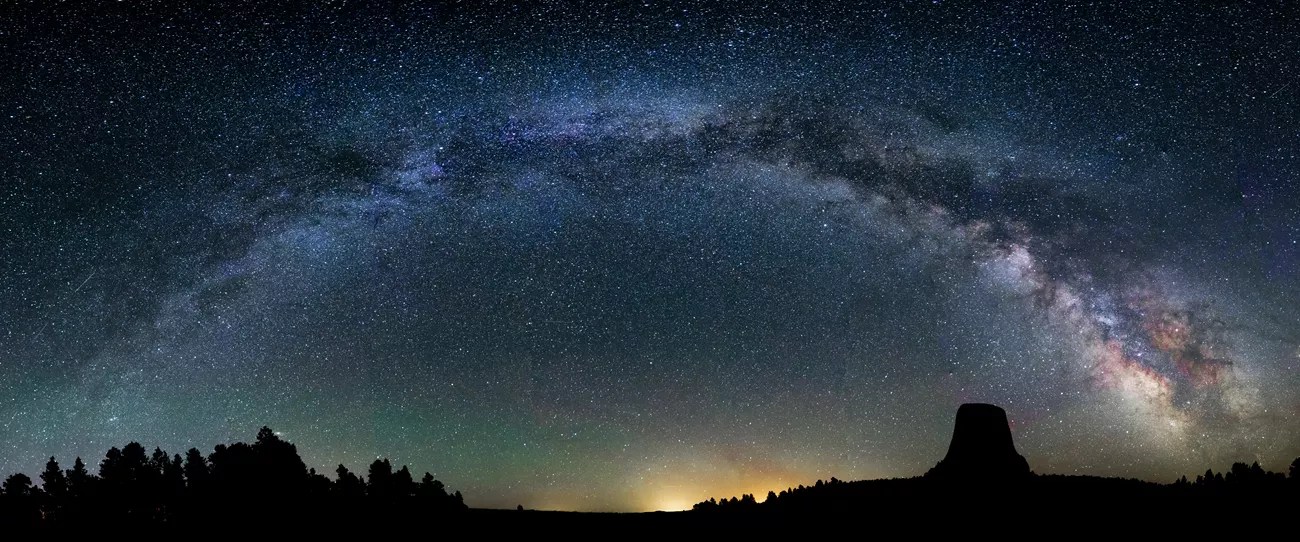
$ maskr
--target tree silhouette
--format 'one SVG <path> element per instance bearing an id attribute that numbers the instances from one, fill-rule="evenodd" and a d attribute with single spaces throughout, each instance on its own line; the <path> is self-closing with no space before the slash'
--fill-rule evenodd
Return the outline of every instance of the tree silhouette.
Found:
<path id="1" fill-rule="evenodd" d="M 364 496 L 366 490 L 364 482 L 346 468 L 344 465 L 340 464 L 336 470 L 337 480 L 334 486 L 335 493 L 344 499 L 353 500 L 358 499 Z"/>
<path id="2" fill-rule="evenodd" d="M 47 517 L 57 520 L 62 514 L 62 508 L 68 505 L 68 488 L 67 477 L 55 459 L 52 455 L 47 462 L 45 468 L 40 475 L 42 483 L 41 492 L 44 498 L 44 512 Z"/>
<path id="3" fill-rule="evenodd" d="M 387 499 L 393 497 L 395 492 L 393 472 L 391 462 L 385 458 L 383 459 L 377 459 L 369 465 L 367 491 L 368 495 L 374 498 Z"/>
<path id="4" fill-rule="evenodd" d="M 162 474 L 163 482 L 163 486 L 168 494 L 174 496 L 178 496 L 184 493 L 186 487 L 184 473 L 183 460 L 179 454 L 174 454 L 169 462 L 164 465 Z"/>
<path id="5" fill-rule="evenodd" d="M 100 461 L 98 477 L 106 486 L 113 486 L 123 483 L 126 477 L 123 469 L 122 454 L 120 449 L 116 447 L 111 447 L 106 453 L 104 459 Z"/>
<path id="6" fill-rule="evenodd" d="M 283 440 L 268 427 L 263 426 L 259 431 L 255 442 L 251 447 L 256 466 L 254 474 L 259 489 L 269 495 L 291 496 L 305 491 L 308 470 L 298 454 L 296 446 Z"/>
<path id="7" fill-rule="evenodd" d="M 201 492 L 207 484 L 209 479 L 209 468 L 207 460 L 197 448 L 190 448 L 186 453 L 183 466 L 183 474 L 187 488 L 193 493 Z"/>
<path id="8" fill-rule="evenodd" d="M 416 485 L 408 467 L 404 465 L 393 475 L 392 482 L 394 495 L 400 497 L 408 497 L 414 495 L 416 490 Z"/>
<path id="9" fill-rule="evenodd" d="M 155 447 L 155 449 L 150 457 L 148 469 L 157 472 L 161 472 L 170 461 L 168 454 L 159 447 Z"/>
<path id="10" fill-rule="evenodd" d="M 329 478 L 324 475 L 317 473 L 314 467 L 308 470 L 308 478 L 306 486 L 308 495 L 312 498 L 321 498 L 327 496 L 331 493 L 332 483 Z"/>
<path id="11" fill-rule="evenodd" d="M 33 492 L 32 481 L 28 476 L 22 473 L 16 473 L 6 478 L 0 488 L 5 496 L 12 498 L 23 498 L 31 496 Z"/>
<path id="12" fill-rule="evenodd" d="M 57 501 L 61 501 L 67 497 L 68 489 L 68 483 L 66 475 L 59 465 L 55 458 L 52 455 L 47 462 L 44 471 L 39 475 L 42 482 L 42 490 L 48 497 Z"/>
<path id="13" fill-rule="evenodd" d="M 75 460 L 73 467 L 66 471 L 66 478 L 68 489 L 68 494 L 70 498 L 76 499 L 88 497 L 92 492 L 92 485 L 97 479 L 88 472 L 82 459 L 78 456 Z"/>
<path id="14" fill-rule="evenodd" d="M 154 471 L 151 468 L 145 447 L 137 442 L 131 442 L 123 447 L 121 459 L 123 472 L 125 476 L 125 481 L 135 487 L 139 484 L 147 484 L 152 481 Z"/>
<path id="15" fill-rule="evenodd" d="M 423 498 L 437 500 L 444 500 L 448 497 L 443 483 L 435 479 L 431 473 L 425 472 L 417 489 L 417 495 Z"/>
<path id="16" fill-rule="evenodd" d="M 255 455 L 251 446 L 240 441 L 229 445 L 217 445 L 208 459 L 210 471 L 210 480 L 213 485 L 212 491 L 218 494 L 233 495 L 252 492 L 258 484 L 257 475 L 258 469 Z"/>

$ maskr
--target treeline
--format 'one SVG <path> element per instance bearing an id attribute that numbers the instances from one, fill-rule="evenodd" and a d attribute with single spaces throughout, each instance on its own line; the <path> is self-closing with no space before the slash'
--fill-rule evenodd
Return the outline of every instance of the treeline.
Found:
<path id="1" fill-rule="evenodd" d="M 9 475 L 0 486 L 0 522 L 47 525 L 109 523 L 175 524 L 303 519 L 339 513 L 357 516 L 375 513 L 452 514 L 466 509 L 461 492 L 448 493 L 443 483 L 426 472 L 417 482 L 407 465 L 395 470 L 389 459 L 376 459 L 363 477 L 339 464 L 333 480 L 305 466 L 294 444 L 284 440 L 264 426 L 253 443 L 218 444 L 208 456 L 193 447 L 183 456 L 155 448 L 151 454 L 137 441 L 107 452 L 93 475 L 79 456 L 66 471 L 52 456 L 39 476 L 40 485 L 23 473 Z"/>
<path id="2" fill-rule="evenodd" d="M 1189 481 L 1185 475 L 1173 483 L 1177 486 L 1189 486 L 1204 490 L 1225 490 L 1263 488 L 1282 488 L 1289 482 L 1300 487 L 1300 458 L 1296 458 L 1290 466 L 1290 477 L 1282 473 L 1266 471 L 1256 462 L 1249 466 L 1241 462 L 1234 463 L 1226 473 L 1216 473 L 1210 468 L 1202 475 L 1198 475 L 1194 481 Z"/>
<path id="3" fill-rule="evenodd" d="M 1290 465 L 1289 475 L 1265 470 L 1258 464 L 1234 463 L 1227 472 L 1208 471 L 1192 480 L 1184 476 L 1167 485 L 1137 480 L 1088 476 L 1036 475 L 1026 480 L 986 481 L 974 484 L 953 483 L 924 477 L 846 482 L 833 478 L 807 486 L 801 485 L 778 492 L 770 491 L 761 502 L 752 494 L 717 499 L 713 498 L 694 504 L 692 511 L 702 513 L 789 512 L 842 511 L 865 505 L 887 507 L 933 501 L 959 494 L 963 499 L 976 496 L 1060 502 L 1102 499 L 1113 501 L 1159 499 L 1163 502 L 1218 502 L 1248 500 L 1300 501 L 1300 457 Z"/>
<path id="4" fill-rule="evenodd" d="M 712 498 L 693 505 L 692 510 L 699 512 L 728 511 L 757 510 L 763 507 L 769 508 L 779 506 L 783 503 L 788 504 L 794 501 L 805 500 L 811 497 L 815 498 L 826 490 L 843 486 L 845 482 L 833 477 L 828 481 L 817 480 L 813 486 L 800 485 L 796 487 L 783 490 L 779 493 L 770 490 L 765 499 L 760 503 L 753 494 L 742 494 L 739 498 L 735 497 L 718 499 Z"/>

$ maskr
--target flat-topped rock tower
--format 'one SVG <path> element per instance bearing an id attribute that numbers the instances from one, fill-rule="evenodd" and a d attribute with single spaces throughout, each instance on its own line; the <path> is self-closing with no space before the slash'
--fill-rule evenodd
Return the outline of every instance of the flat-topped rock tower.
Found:
<path id="1" fill-rule="evenodd" d="M 1016 451 L 1006 413 L 1002 408 L 991 404 L 969 403 L 961 405 L 957 412 L 953 435 L 947 455 L 926 476 L 930 478 L 949 480 L 979 480 L 983 481 L 1020 479 L 1029 476 L 1030 470 L 1027 461 Z"/>

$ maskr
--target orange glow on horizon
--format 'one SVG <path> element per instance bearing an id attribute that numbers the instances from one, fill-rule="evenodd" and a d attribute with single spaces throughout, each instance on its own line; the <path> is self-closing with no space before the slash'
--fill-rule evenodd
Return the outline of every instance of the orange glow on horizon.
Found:
<path id="1" fill-rule="evenodd" d="M 764 502 L 769 491 L 779 493 L 786 489 L 800 484 L 809 485 L 816 482 L 814 477 L 807 480 L 791 483 L 787 480 L 779 479 L 737 484 L 707 484 L 703 482 L 698 484 L 670 486 L 647 489 L 646 493 L 648 496 L 641 511 L 676 511 L 689 510 L 697 503 L 711 498 L 720 499 L 740 496 L 744 494 L 752 494 L 758 503 Z"/>
<path id="2" fill-rule="evenodd" d="M 680 495 L 665 494 L 657 497 L 657 502 L 650 507 L 647 511 L 680 511 L 689 510 L 699 501 Z"/>

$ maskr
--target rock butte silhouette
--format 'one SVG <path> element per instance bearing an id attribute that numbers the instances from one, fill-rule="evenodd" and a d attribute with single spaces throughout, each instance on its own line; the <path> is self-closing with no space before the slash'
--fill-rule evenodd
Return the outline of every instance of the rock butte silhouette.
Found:
<path id="1" fill-rule="evenodd" d="M 995 405 L 978 403 L 962 404 L 957 411 L 953 435 L 947 455 L 926 475 L 931 478 L 950 480 L 1009 480 L 1022 479 L 1031 475 L 1027 460 L 1016 451 L 1005 410 Z"/>

